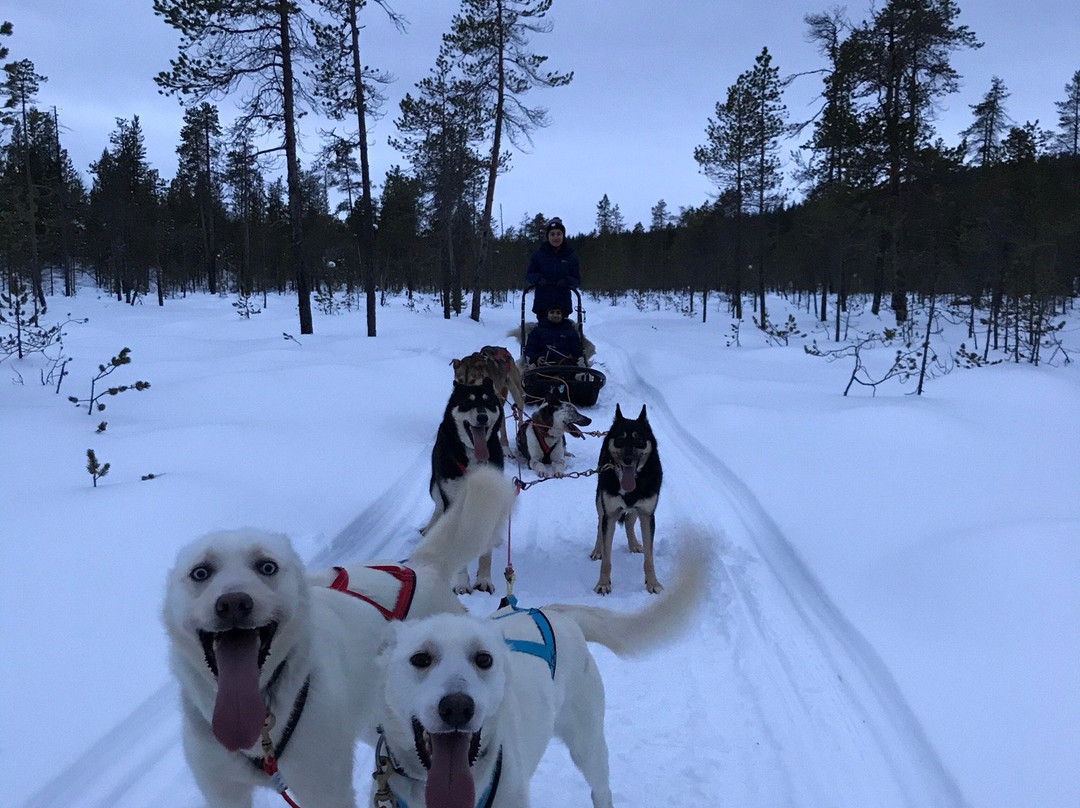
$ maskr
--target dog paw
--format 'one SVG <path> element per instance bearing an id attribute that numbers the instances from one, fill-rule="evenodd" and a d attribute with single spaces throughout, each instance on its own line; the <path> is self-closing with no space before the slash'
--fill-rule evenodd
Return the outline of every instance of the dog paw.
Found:
<path id="1" fill-rule="evenodd" d="M 653 594 L 658 594 L 663 591 L 663 586 L 659 582 L 654 580 L 653 582 L 646 581 L 646 589 L 648 593 Z"/>
<path id="2" fill-rule="evenodd" d="M 494 594 L 494 585 L 489 581 L 477 581 L 473 587 L 473 591 L 481 591 L 490 594 Z"/>
<path id="3" fill-rule="evenodd" d="M 589 556 L 590 559 L 596 561 L 602 559 L 602 552 L 598 551 L 592 551 Z"/>
<path id="4" fill-rule="evenodd" d="M 636 542 L 631 542 L 633 543 L 629 543 L 628 548 L 630 553 L 637 553 L 639 554 L 644 553 L 644 549 L 642 545 Z"/>
<path id="5" fill-rule="evenodd" d="M 454 594 L 468 594 L 473 590 L 467 573 L 458 573 L 453 588 Z"/>
<path id="6" fill-rule="evenodd" d="M 610 582 L 605 583 L 603 582 L 599 582 L 594 588 L 594 592 L 601 595 L 607 595 L 611 593 L 611 586 Z"/>

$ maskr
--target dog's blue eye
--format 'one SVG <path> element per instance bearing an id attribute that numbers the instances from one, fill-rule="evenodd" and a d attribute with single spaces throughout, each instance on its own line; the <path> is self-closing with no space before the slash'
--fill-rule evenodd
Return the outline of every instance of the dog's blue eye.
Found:
<path id="1" fill-rule="evenodd" d="M 431 654 L 425 651 L 414 653 L 410 658 L 410 663 L 413 667 L 421 669 L 429 667 L 433 661 Z"/>
<path id="2" fill-rule="evenodd" d="M 267 577 L 275 575 L 279 568 L 276 562 L 267 559 L 258 563 L 257 569 L 260 574 Z"/>
<path id="3" fill-rule="evenodd" d="M 474 661 L 475 666 L 482 670 L 487 670 L 491 668 L 493 664 L 493 658 L 491 654 L 485 651 L 481 651 L 476 654 Z"/>
<path id="4" fill-rule="evenodd" d="M 189 576 L 193 581 L 200 582 L 206 581 L 211 575 L 211 568 L 207 565 L 198 565 L 190 571 Z"/>

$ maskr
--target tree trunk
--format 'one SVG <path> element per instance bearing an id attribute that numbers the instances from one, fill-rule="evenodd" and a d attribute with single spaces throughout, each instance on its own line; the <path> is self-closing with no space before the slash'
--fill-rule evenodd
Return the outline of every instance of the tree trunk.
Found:
<path id="1" fill-rule="evenodd" d="M 297 292 L 301 334 L 313 334 L 313 325 L 311 302 L 311 281 L 305 265 L 302 213 L 302 196 L 297 147 L 293 71 L 291 59 L 291 44 L 289 26 L 289 5 L 281 2 L 279 9 L 283 94 L 283 108 L 288 194 L 288 207 L 290 223 L 290 242 L 291 260 Z"/>
<path id="2" fill-rule="evenodd" d="M 501 147 L 501 136 L 505 105 L 505 44 L 503 36 L 502 0 L 497 0 L 495 29 L 499 37 L 497 52 L 497 86 L 492 145 L 488 168 L 488 178 L 484 205 L 480 221 L 479 252 L 473 283 L 470 318 L 478 322 L 480 318 L 482 289 L 489 274 L 491 261 L 490 257 L 492 236 L 491 227 L 493 212 L 493 205 Z"/>
<path id="3" fill-rule="evenodd" d="M 366 123 L 366 98 L 364 92 L 359 40 L 359 26 L 357 20 L 358 0 L 349 0 L 349 18 L 355 91 L 357 100 L 358 143 L 360 154 L 362 189 L 362 197 L 360 201 L 361 215 L 358 244 L 362 278 L 365 294 L 367 336 L 376 337 L 376 317 L 377 307 L 375 277 L 376 254 L 374 214 L 373 210 Z"/>

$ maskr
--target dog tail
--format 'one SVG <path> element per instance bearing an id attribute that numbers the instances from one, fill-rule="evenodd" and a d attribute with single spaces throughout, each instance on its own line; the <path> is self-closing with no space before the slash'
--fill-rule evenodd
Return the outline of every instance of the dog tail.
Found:
<path id="1" fill-rule="evenodd" d="M 420 544 L 410 557 L 410 562 L 432 567 L 447 581 L 451 581 L 458 570 L 476 558 L 490 551 L 501 542 L 506 523 L 515 499 L 515 488 L 499 469 L 488 465 L 477 465 L 467 471 L 460 494 L 427 532 Z"/>
<path id="2" fill-rule="evenodd" d="M 586 640 L 605 646 L 619 656 L 629 656 L 657 648 L 675 639 L 693 622 L 692 615 L 705 601 L 711 557 L 705 537 L 688 535 L 680 538 L 681 543 L 674 583 L 665 589 L 662 595 L 644 608 L 634 612 L 619 612 L 601 607 L 559 604 L 543 608 L 565 615 L 578 624 Z"/>

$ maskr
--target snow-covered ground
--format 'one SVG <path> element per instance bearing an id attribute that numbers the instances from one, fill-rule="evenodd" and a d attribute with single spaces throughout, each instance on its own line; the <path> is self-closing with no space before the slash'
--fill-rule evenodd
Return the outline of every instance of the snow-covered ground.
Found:
<path id="1" fill-rule="evenodd" d="M 705 532 L 715 549 L 714 574 L 700 617 L 681 640 L 642 659 L 622 660 L 595 648 L 606 685 L 613 788 L 617 806 L 941 806 L 1075 808 L 1080 799 L 1080 368 L 1005 364 L 953 373 L 931 382 L 922 398 L 895 382 L 841 396 L 851 367 L 805 355 L 801 340 L 773 348 L 748 325 L 734 348 L 727 314 L 711 310 L 707 324 L 659 304 L 646 311 L 589 300 L 586 327 L 609 381 L 589 414 L 605 429 L 618 401 L 629 415 L 647 403 L 666 473 L 658 518 L 658 573 L 668 578 L 681 534 Z M 518 303 L 485 311 L 484 321 L 443 320 L 437 306 L 394 299 L 379 311 L 379 337 L 366 338 L 362 311 L 316 316 L 314 335 L 299 336 L 293 297 L 270 297 L 263 312 L 243 321 L 227 298 L 200 295 L 131 307 L 86 288 L 74 299 L 53 298 L 47 319 L 90 318 L 67 329 L 68 373 L 60 392 L 39 383 L 40 358 L 0 363 L 0 775 L 4 804 L 37 808 L 194 808 L 203 804 L 180 752 L 177 701 L 158 615 L 164 579 L 178 546 L 211 529 L 249 525 L 287 532 L 312 566 L 407 554 L 430 512 L 428 454 L 452 379 L 449 361 L 488 344 L 510 344 Z M 521 493 L 511 529 L 517 595 L 522 605 L 595 601 L 593 479 L 549 481 Z M 533 780 L 534 805 L 587 805 L 587 790 L 563 747 L 554 743 Z M 126 346 L 133 361 L 108 378 L 112 384 L 152 383 L 149 391 L 121 393 L 93 416 L 66 400 L 88 396 L 91 376 Z M 640 560 L 618 543 L 608 607 L 630 610 L 646 603 Z M 572 442 L 571 471 L 594 466 L 599 438 Z M 88 448 L 112 467 L 95 489 L 85 464 Z M 366 795 L 371 750 L 358 747 L 357 786 Z M 479 614 L 494 610 L 497 598 L 474 594 L 462 600 Z M 1073 318 L 1063 337 L 1073 356 L 1080 355 L 1080 323 Z M 864 313 L 854 327 L 880 330 L 883 323 Z M 284 804 L 268 790 L 255 801 L 260 808 Z M 792 311 L 804 331 L 814 326 L 806 311 Z M 941 339 L 955 348 L 964 338 L 948 329 Z M 787 316 L 777 299 L 772 319 Z"/>

